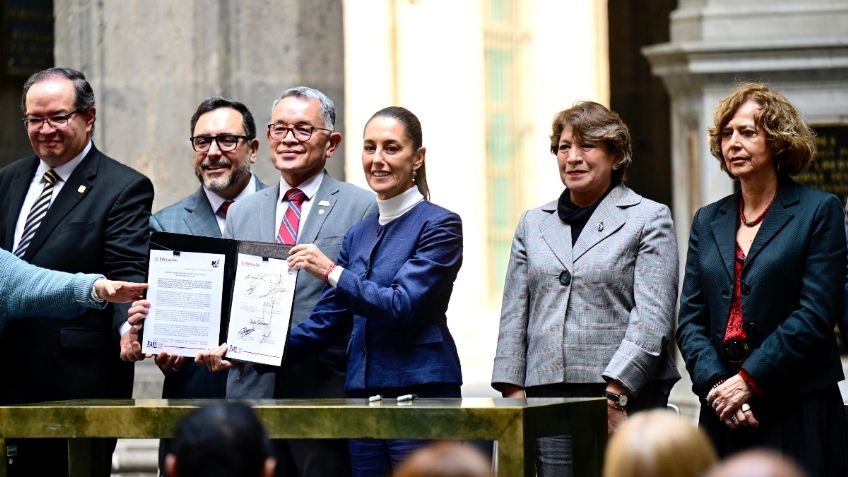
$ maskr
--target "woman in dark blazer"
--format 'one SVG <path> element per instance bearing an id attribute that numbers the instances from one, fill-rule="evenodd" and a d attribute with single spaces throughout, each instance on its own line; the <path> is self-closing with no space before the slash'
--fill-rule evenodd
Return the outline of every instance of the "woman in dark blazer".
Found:
<path id="1" fill-rule="evenodd" d="M 379 215 L 372 215 L 352 227 L 344 237 L 338 263 L 333 263 L 313 244 L 292 247 L 289 259 L 290 266 L 313 274 L 327 281 L 328 285 L 309 319 L 289 332 L 285 361 L 295 361 L 306 353 L 327 346 L 342 332 L 352 328 L 348 351 L 346 390 L 350 397 L 363 398 L 379 394 L 386 400 L 411 393 L 421 397 L 460 397 L 461 373 L 457 350 L 447 325 L 446 313 L 454 282 L 462 261 L 462 228 L 459 216 L 430 202 L 424 167 L 425 154 L 420 123 L 415 115 L 402 107 L 388 107 L 374 114 L 365 127 L 362 160 L 368 184 L 377 194 Z M 407 440 L 382 441 L 372 440 L 351 440 L 350 447 L 354 476 L 376 477 L 390 475 L 392 467 L 423 442 Z"/>
<path id="2" fill-rule="evenodd" d="M 492 384 L 505 397 L 607 397 L 608 428 L 611 433 L 630 413 L 653 407 L 665 407 L 672 384 L 679 378 L 673 359 L 673 329 L 678 280 L 678 251 L 669 208 L 639 195 L 623 184 L 624 173 L 632 158 L 630 132 L 618 115 L 596 102 L 581 102 L 555 116 L 552 127 L 551 150 L 555 157 L 565 189 L 558 199 L 524 213 L 514 236 L 506 280 Z M 571 437 L 541 438 L 537 464 L 538 476 L 571 476 Z"/>
<path id="3" fill-rule="evenodd" d="M 738 192 L 699 210 L 693 218 L 681 302 L 677 340 L 693 382 L 693 390 L 702 400 L 700 421 L 722 456 L 750 447 L 771 447 L 797 460 L 811 476 L 848 476 L 848 421 L 836 382 L 843 378 L 833 327 L 842 309 L 842 290 L 845 282 L 846 247 L 841 204 L 836 197 L 795 183 L 790 177 L 804 169 L 814 157 L 814 136 L 785 96 L 762 84 L 742 84 L 720 102 L 710 134 L 711 150 L 723 169 L 740 184 Z"/>

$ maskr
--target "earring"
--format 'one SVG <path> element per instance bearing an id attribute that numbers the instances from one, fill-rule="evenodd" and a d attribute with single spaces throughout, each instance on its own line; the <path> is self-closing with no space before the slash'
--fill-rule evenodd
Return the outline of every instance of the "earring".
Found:
<path id="1" fill-rule="evenodd" d="M 417 174 L 417 170 L 413 170 L 412 175 L 412 182 L 415 183 L 416 181 Z"/>

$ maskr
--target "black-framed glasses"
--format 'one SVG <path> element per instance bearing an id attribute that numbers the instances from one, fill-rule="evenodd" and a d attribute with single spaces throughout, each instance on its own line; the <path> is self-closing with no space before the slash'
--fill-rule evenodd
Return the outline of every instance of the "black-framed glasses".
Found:
<path id="1" fill-rule="evenodd" d="M 291 131 L 295 139 L 302 142 L 309 140 L 315 130 L 321 130 L 329 132 L 332 132 L 332 130 L 324 128 L 312 126 L 307 124 L 300 124 L 291 126 L 287 126 L 281 123 L 268 124 L 268 133 L 270 138 L 277 141 L 283 141 L 290 131 Z"/>
<path id="2" fill-rule="evenodd" d="M 55 129 L 61 129 L 67 126 L 71 117 L 75 114 L 82 112 L 79 110 L 75 110 L 65 114 L 57 114 L 47 117 L 27 116 L 23 118 L 23 122 L 28 131 L 39 131 L 46 122 Z"/>
<path id="3" fill-rule="evenodd" d="M 240 140 L 246 140 L 253 139 L 248 136 L 228 134 L 223 134 L 215 136 L 205 135 L 191 137 L 190 139 L 193 149 L 197 152 L 207 152 L 210 148 L 213 141 L 217 143 L 218 149 L 223 152 L 229 152 L 235 150 L 238 146 Z"/>

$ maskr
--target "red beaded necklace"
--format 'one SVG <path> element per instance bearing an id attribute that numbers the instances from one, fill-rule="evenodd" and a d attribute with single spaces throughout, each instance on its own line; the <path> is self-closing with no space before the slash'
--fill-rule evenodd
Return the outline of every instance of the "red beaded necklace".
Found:
<path id="1" fill-rule="evenodd" d="M 739 215 L 741 223 L 747 227 L 753 227 L 759 224 L 763 221 L 765 216 L 770 208 L 773 202 L 776 197 L 776 193 L 761 214 L 752 221 L 748 221 L 745 215 L 744 210 L 744 198 L 740 199 Z"/>

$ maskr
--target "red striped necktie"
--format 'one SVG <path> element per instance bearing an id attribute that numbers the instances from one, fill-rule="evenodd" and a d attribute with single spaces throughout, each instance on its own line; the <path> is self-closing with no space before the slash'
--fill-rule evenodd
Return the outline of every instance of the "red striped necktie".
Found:
<path id="1" fill-rule="evenodd" d="M 301 207 L 304 200 L 306 200 L 306 195 L 299 189 L 293 188 L 288 190 L 284 196 L 284 201 L 288 201 L 288 206 L 281 222 L 276 239 L 276 243 L 281 243 L 287 245 L 296 245 L 301 215 Z"/>

